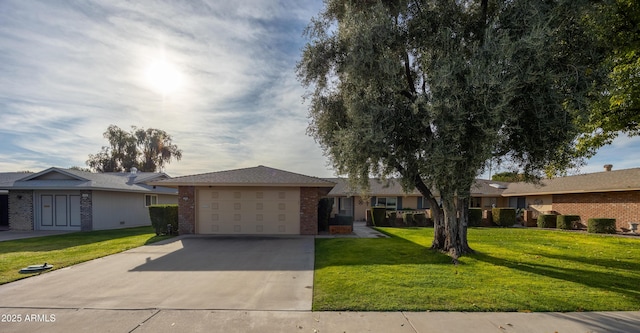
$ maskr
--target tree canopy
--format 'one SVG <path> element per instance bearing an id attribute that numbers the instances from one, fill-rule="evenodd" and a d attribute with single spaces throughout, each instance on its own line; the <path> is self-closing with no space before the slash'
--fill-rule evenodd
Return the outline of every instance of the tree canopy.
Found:
<path id="1" fill-rule="evenodd" d="M 169 134 L 162 130 L 150 128 L 146 129 L 133 126 L 130 132 L 125 131 L 115 125 L 110 125 L 104 133 L 104 137 L 108 140 L 110 146 L 103 146 L 100 152 L 94 155 L 90 153 L 89 158 L 86 162 L 90 169 L 97 172 L 124 172 L 129 171 L 134 167 L 143 172 L 155 172 L 160 170 L 173 159 L 180 160 L 182 156 L 182 151 L 172 142 L 172 138 Z"/>
<path id="2" fill-rule="evenodd" d="M 633 0 L 608 0 L 598 2 L 596 14 L 587 16 L 586 19 L 601 48 L 605 49 L 608 55 L 601 64 L 600 70 L 608 75 L 608 80 L 603 87 L 596 86 L 593 93 L 595 101 L 592 105 L 592 111 L 588 119 L 585 119 L 584 132 L 580 139 L 580 152 L 587 156 L 591 156 L 601 147 L 610 143 L 621 133 L 633 136 L 640 135 L 640 2 Z"/>
<path id="3" fill-rule="evenodd" d="M 593 68 L 603 60 L 590 35 L 586 33 L 582 19 L 591 8 L 588 1 L 516 0 L 505 1 L 395 0 L 375 1 L 327 0 L 323 11 L 312 20 L 307 30 L 309 40 L 298 66 L 298 73 L 302 83 L 310 89 L 309 132 L 323 148 L 339 174 L 348 175 L 354 187 L 367 190 L 369 176 L 400 178 L 406 191 L 416 188 L 429 200 L 435 224 L 435 233 L 432 248 L 448 252 L 455 258 L 470 251 L 466 237 L 468 200 L 474 180 L 490 159 L 507 159 L 528 175 L 536 175 L 549 166 L 560 170 L 571 164 L 575 155 L 574 143 L 579 131 L 575 119 L 586 116 L 589 94 L 600 73 Z M 435 199 L 434 190 L 439 193 L 442 208 Z"/>

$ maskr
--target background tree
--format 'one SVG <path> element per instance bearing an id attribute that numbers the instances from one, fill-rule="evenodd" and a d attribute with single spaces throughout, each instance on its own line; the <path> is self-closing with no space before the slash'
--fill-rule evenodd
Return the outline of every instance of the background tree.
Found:
<path id="1" fill-rule="evenodd" d="M 493 175 L 492 175 L 491 179 L 495 181 L 512 182 L 516 182 L 523 181 L 523 177 L 516 171 L 505 171 L 503 172 L 497 173 Z"/>
<path id="2" fill-rule="evenodd" d="M 432 248 L 448 252 L 455 258 L 471 251 L 467 239 L 467 215 L 471 186 L 490 158 L 507 159 L 522 170 L 525 175 L 536 175 L 550 165 L 560 170 L 570 165 L 575 154 L 573 144 L 579 132 L 574 120 L 586 112 L 587 92 L 598 79 L 591 66 L 601 60 L 580 20 L 590 8 L 587 1 L 549 1 L 517 0 L 509 1 L 391 0 L 381 1 L 327 0 L 323 11 L 309 25 L 307 32 L 310 40 L 297 67 L 302 84 L 313 89 L 310 95 L 310 133 L 324 149 L 339 174 L 348 175 L 353 187 L 366 191 L 369 176 L 399 177 L 406 191 L 416 188 L 429 200 L 435 224 Z M 439 191 L 442 208 L 434 198 L 432 190 Z"/>
<path id="3" fill-rule="evenodd" d="M 155 172 L 160 170 L 173 159 L 180 160 L 182 156 L 182 152 L 176 145 L 172 143 L 172 138 L 169 134 L 162 130 L 150 128 L 146 129 L 133 126 L 131 132 L 127 132 L 114 125 L 110 125 L 107 130 L 103 135 L 109 142 L 110 146 L 103 146 L 101 151 L 95 155 L 91 154 L 86 162 L 90 169 L 99 172 L 125 172 L 131 170 L 132 167 L 136 167 L 139 171 L 148 172 Z"/>

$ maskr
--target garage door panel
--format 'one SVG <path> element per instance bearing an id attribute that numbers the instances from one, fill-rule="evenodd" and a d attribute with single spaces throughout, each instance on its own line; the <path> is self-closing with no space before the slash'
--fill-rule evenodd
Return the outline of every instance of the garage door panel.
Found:
<path id="1" fill-rule="evenodd" d="M 197 223 L 198 227 L 197 232 L 207 234 L 299 234 L 300 230 L 299 223 L 299 199 L 300 193 L 298 188 L 215 188 L 213 189 L 199 189 L 198 196 Z"/>

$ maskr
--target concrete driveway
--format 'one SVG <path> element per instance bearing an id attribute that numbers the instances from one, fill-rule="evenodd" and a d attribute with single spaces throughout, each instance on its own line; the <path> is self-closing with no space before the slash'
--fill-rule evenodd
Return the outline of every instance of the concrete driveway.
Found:
<path id="1" fill-rule="evenodd" d="M 183 236 L 164 243 L 148 245 L 121 253 L 0 286 L 0 299 L 3 307 L 64 309 L 201 309 L 224 310 L 311 310 L 314 260 L 314 237 L 268 238 L 238 238 Z"/>

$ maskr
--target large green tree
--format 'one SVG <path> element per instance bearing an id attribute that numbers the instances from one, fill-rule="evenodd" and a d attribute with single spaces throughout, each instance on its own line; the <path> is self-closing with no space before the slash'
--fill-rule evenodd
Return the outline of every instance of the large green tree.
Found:
<path id="1" fill-rule="evenodd" d="M 432 248 L 450 253 L 454 258 L 472 251 L 467 242 L 467 216 L 471 185 L 490 159 L 508 159 L 527 175 L 534 175 L 550 165 L 559 170 L 571 163 L 578 129 L 574 121 L 578 116 L 585 116 L 589 90 L 598 79 L 591 66 L 601 61 L 588 34 L 584 32 L 582 19 L 590 8 L 587 1 L 515 0 L 506 1 L 398 0 L 326 0 L 324 10 L 312 21 L 307 30 L 310 40 L 303 51 L 297 70 L 302 83 L 310 89 L 310 133 L 324 149 L 339 174 L 347 175 L 355 188 L 367 190 L 369 176 L 400 178 L 406 190 L 416 188 L 429 200 L 435 222 L 435 233 Z M 434 196 L 434 190 L 439 193 L 441 206 Z"/>
<path id="2" fill-rule="evenodd" d="M 104 133 L 104 137 L 109 141 L 109 146 L 103 146 L 100 152 L 94 155 L 90 153 L 89 158 L 86 162 L 90 169 L 97 172 L 123 172 L 131 170 L 134 167 L 143 172 L 154 172 L 160 170 L 173 159 L 180 160 L 182 156 L 182 151 L 172 142 L 172 138 L 169 134 L 162 130 L 150 128 L 146 129 L 133 126 L 130 132 L 125 131 L 115 125 L 110 125 Z"/>
<path id="3" fill-rule="evenodd" d="M 584 134 L 580 139 L 581 152 L 587 156 L 593 155 L 599 148 L 612 142 L 618 135 L 622 133 L 632 136 L 640 135 L 640 1 L 634 0 L 607 0 L 598 2 L 596 14 L 585 17 L 602 49 L 603 47 L 608 55 L 601 64 L 600 70 L 605 72 L 609 76 L 605 86 L 595 86 L 593 94 L 595 101 L 592 105 L 592 111 L 584 124 Z"/>

